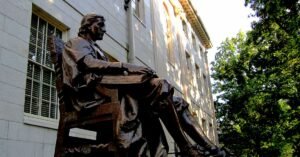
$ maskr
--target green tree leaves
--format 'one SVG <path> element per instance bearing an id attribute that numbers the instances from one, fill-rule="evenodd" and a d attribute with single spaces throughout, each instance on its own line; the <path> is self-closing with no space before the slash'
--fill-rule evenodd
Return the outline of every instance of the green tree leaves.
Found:
<path id="1" fill-rule="evenodd" d="M 219 94 L 216 102 L 217 114 L 221 130 L 220 141 L 233 150 L 237 156 L 294 156 L 299 153 L 300 145 L 300 126 L 299 122 L 300 112 L 300 27 L 300 2 L 296 0 L 283 1 L 277 0 L 270 1 L 266 0 L 246 0 L 245 4 L 250 6 L 256 13 L 252 16 L 257 16 L 259 20 L 252 23 L 253 30 L 246 34 L 242 33 L 238 33 L 236 37 L 224 41 L 218 49 L 215 61 L 213 63 L 212 76 L 216 82 L 213 84 L 214 92 Z"/>

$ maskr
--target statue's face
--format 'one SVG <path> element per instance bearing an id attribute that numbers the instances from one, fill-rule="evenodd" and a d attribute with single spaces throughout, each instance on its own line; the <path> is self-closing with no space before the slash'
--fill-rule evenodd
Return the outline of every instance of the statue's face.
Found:
<path id="1" fill-rule="evenodd" d="M 95 22 L 90 26 L 91 32 L 92 37 L 94 41 L 98 40 L 102 40 L 105 32 L 106 32 L 105 26 L 105 22 L 100 18 L 98 18 L 96 22 Z"/>

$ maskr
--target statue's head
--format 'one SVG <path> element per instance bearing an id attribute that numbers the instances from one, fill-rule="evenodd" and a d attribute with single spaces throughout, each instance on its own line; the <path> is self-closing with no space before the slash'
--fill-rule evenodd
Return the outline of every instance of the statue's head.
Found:
<path id="1" fill-rule="evenodd" d="M 104 33 L 106 32 L 105 25 L 105 20 L 103 16 L 95 14 L 88 14 L 84 16 L 81 22 L 81 25 L 79 29 L 78 36 L 85 36 L 89 35 L 94 41 L 98 40 L 102 40 L 103 38 Z"/>

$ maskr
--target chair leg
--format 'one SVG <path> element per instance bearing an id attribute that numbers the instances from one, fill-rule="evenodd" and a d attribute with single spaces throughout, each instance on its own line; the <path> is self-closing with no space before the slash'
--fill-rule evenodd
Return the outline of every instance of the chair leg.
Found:
<path id="1" fill-rule="evenodd" d="M 112 129 L 113 133 L 113 141 L 115 141 L 116 142 L 118 137 L 120 133 L 120 127 L 119 129 L 120 125 L 119 127 L 120 123 L 119 125 L 120 121 L 119 120 L 120 116 L 119 118 L 120 114 L 120 107 L 119 105 L 121 104 L 113 104 L 113 120 L 114 118 L 113 123 L 113 129 L 112 127 L 113 131 Z M 128 155 L 125 154 L 128 152 L 119 152 L 119 148 L 117 146 L 114 154 L 116 156 L 114 157 L 119 157 L 123 155 L 124 157 Z M 121 153 L 123 154 L 120 154 Z"/>
<path id="2" fill-rule="evenodd" d="M 56 142 L 55 151 L 54 157 L 64 157 L 64 149 L 65 147 L 64 148 L 65 141 L 68 137 L 69 135 L 69 131 L 71 130 L 67 129 L 66 130 L 66 126 L 64 122 L 63 123 L 63 118 L 61 118 L 59 122 L 59 125 L 57 133 L 57 138 Z"/>

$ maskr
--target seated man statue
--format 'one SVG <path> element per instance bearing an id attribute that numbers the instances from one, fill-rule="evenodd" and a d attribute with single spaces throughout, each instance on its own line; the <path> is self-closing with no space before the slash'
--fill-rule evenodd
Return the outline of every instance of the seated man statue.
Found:
<path id="1" fill-rule="evenodd" d="M 166 152 L 158 151 L 158 148 L 167 148 L 164 136 L 153 129 L 158 127 L 159 132 L 163 132 L 159 120 L 161 120 L 175 141 L 183 156 L 194 157 L 204 156 L 200 148 L 208 152 L 215 152 L 215 154 L 222 154 L 219 150 L 204 134 L 199 125 L 193 118 L 188 109 L 188 105 L 183 99 L 173 96 L 174 89 L 166 80 L 158 78 L 154 71 L 149 68 L 126 63 L 116 62 L 109 62 L 107 58 L 101 49 L 96 43 L 97 40 L 102 40 L 105 32 L 105 20 L 103 16 L 92 14 L 88 14 L 83 17 L 79 31 L 78 36 L 68 41 L 65 46 L 62 58 L 64 85 L 72 89 L 74 95 L 70 95 L 74 108 L 78 111 L 91 109 L 95 106 L 107 101 L 108 97 L 98 89 L 102 86 L 107 86 L 117 88 L 121 96 L 119 98 L 121 103 L 126 105 L 123 107 L 120 130 L 119 145 L 124 149 L 129 149 L 132 144 L 139 141 L 144 140 L 144 145 L 150 149 L 150 156 L 166 156 Z M 112 79 L 111 83 L 102 84 L 102 78 L 106 75 L 117 77 L 121 77 L 126 80 L 114 81 L 119 79 Z M 135 82 L 128 77 L 133 75 L 141 76 L 141 80 Z M 196 147 L 187 139 L 186 133 L 197 143 L 198 147 Z M 140 147 L 139 154 L 134 156 L 143 156 Z M 153 138 L 162 139 L 160 143 L 154 141 L 160 141 Z"/>

